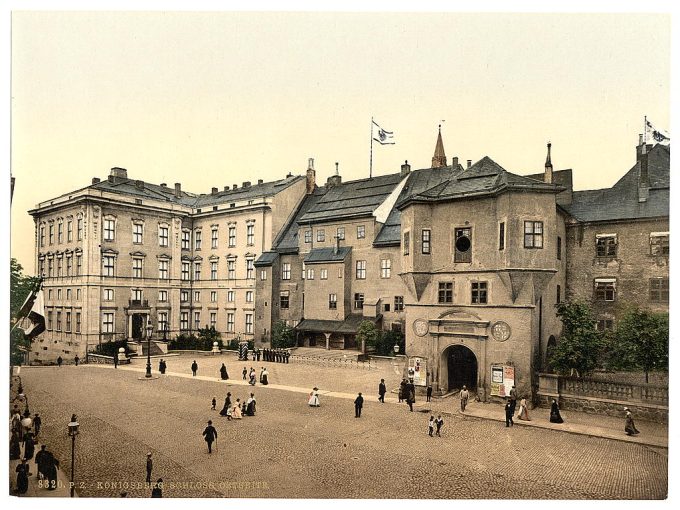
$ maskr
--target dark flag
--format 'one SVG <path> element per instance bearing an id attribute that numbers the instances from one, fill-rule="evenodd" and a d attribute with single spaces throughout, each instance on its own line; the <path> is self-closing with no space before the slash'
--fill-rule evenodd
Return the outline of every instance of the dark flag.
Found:
<path id="1" fill-rule="evenodd" d="M 21 328 L 28 339 L 31 340 L 46 330 L 45 320 L 44 299 L 42 288 L 42 281 L 31 292 L 22 306 L 18 313 L 16 323 Z"/>

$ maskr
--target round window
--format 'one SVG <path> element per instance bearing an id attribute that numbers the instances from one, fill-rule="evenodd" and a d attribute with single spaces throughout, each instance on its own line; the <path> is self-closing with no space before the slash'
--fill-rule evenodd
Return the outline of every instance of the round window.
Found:
<path id="1" fill-rule="evenodd" d="M 466 252 L 470 249 L 471 245 L 470 239 L 466 236 L 460 236 L 456 241 L 455 245 L 457 250 L 460 252 Z"/>

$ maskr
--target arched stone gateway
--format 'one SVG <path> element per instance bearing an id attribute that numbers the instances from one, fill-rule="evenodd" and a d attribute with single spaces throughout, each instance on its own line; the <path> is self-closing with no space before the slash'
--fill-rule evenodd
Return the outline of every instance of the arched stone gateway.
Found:
<path id="1" fill-rule="evenodd" d="M 451 345 L 443 353 L 444 361 L 443 365 L 446 365 L 448 376 L 448 392 L 461 389 L 464 384 L 468 389 L 473 390 L 477 388 L 478 374 L 478 363 L 475 354 L 467 347 L 463 345 Z"/>

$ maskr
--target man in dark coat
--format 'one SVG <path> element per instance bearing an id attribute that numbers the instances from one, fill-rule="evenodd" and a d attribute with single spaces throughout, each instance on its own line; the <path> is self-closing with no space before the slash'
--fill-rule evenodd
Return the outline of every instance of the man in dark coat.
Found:
<path id="1" fill-rule="evenodd" d="M 517 399 L 517 391 L 515 385 L 513 385 L 509 393 L 511 409 L 511 413 L 514 415 L 516 407 Z"/>
<path id="2" fill-rule="evenodd" d="M 28 489 L 28 481 L 29 467 L 24 458 L 16 468 L 17 475 L 16 488 L 16 492 L 19 494 L 25 494 Z"/>
<path id="3" fill-rule="evenodd" d="M 228 374 L 226 366 L 223 362 L 220 369 L 221 380 L 228 380 Z"/>
<path id="4" fill-rule="evenodd" d="M 44 450 L 44 454 L 41 457 L 41 462 L 43 465 L 43 475 L 47 478 L 48 482 L 48 490 L 55 490 L 57 487 L 57 468 L 59 463 L 54 457 L 52 453 L 48 450 Z"/>
<path id="5" fill-rule="evenodd" d="M 24 440 L 24 459 L 29 460 L 33 459 L 35 451 L 35 443 L 32 435 L 30 432 L 25 435 Z"/>
<path id="6" fill-rule="evenodd" d="M 155 484 L 153 484 L 152 492 L 151 494 L 151 498 L 162 498 L 162 494 L 163 480 L 162 478 L 159 478 Z"/>
<path id="7" fill-rule="evenodd" d="M 563 420 L 561 416 L 557 402 L 555 399 L 552 399 L 550 414 L 550 422 L 553 423 L 563 423 Z"/>
<path id="8" fill-rule="evenodd" d="M 115 368 L 117 369 L 119 361 L 118 354 L 119 353 L 115 352 L 113 357 L 113 361 L 114 367 Z"/>
<path id="9" fill-rule="evenodd" d="M 426 392 L 426 400 L 427 402 L 431 402 L 431 398 L 433 389 L 431 383 L 428 383 L 427 389 Z"/>
<path id="10" fill-rule="evenodd" d="M 151 483 L 151 477 L 153 466 L 152 455 L 151 451 L 147 453 L 146 466 L 146 483 Z"/>
<path id="11" fill-rule="evenodd" d="M 166 363 L 162 358 L 159 363 L 159 372 L 164 375 L 167 367 Z"/>
<path id="12" fill-rule="evenodd" d="M 407 382 L 405 378 L 403 378 L 401 383 L 400 384 L 399 395 L 398 393 L 399 403 L 400 403 L 406 398 L 407 392 L 406 388 Z"/>
<path id="13" fill-rule="evenodd" d="M 247 368 L 244 365 L 242 373 L 243 379 L 243 380 L 247 380 L 247 376 L 248 372 Z"/>
<path id="14" fill-rule="evenodd" d="M 364 400 L 361 392 L 359 392 L 357 397 L 354 402 L 355 406 L 355 418 L 360 418 L 362 409 Z"/>
<path id="15" fill-rule="evenodd" d="M 217 433 L 216 429 L 212 425 L 212 420 L 208 420 L 208 425 L 205 429 L 202 434 L 203 435 L 208 447 L 208 453 L 211 453 L 212 449 L 212 444 L 217 438 Z"/>
<path id="16" fill-rule="evenodd" d="M 256 351 L 256 361 L 260 361 L 261 354 L 261 350 L 258 348 Z"/>
<path id="17" fill-rule="evenodd" d="M 624 429 L 627 435 L 635 435 L 639 434 L 639 430 L 636 429 L 632 415 L 628 407 L 624 407 L 625 414 L 626 416 L 626 420 Z"/>
<path id="18" fill-rule="evenodd" d="M 79 364 L 79 361 L 80 359 L 78 355 L 76 355 L 74 359 L 75 365 L 76 366 L 80 365 Z"/>
<path id="19" fill-rule="evenodd" d="M 289 351 L 286 351 L 286 363 L 289 363 L 290 353 Z"/>
<path id="20" fill-rule="evenodd" d="M 59 366 L 60 368 L 63 362 L 63 360 L 61 356 L 60 355 L 57 359 L 58 368 Z"/>
<path id="21" fill-rule="evenodd" d="M 383 403 L 384 403 L 384 399 L 386 392 L 386 386 L 384 382 L 384 379 L 381 379 L 381 381 L 379 384 L 379 401 Z"/>
<path id="22" fill-rule="evenodd" d="M 36 438 L 39 434 L 41 427 L 41 419 L 38 413 L 36 413 L 33 420 L 33 424 L 35 433 Z"/>
<path id="23" fill-rule="evenodd" d="M 509 400 L 508 400 L 505 405 L 504 410 L 505 408 L 505 417 L 506 427 L 510 427 L 510 426 L 514 425 L 513 418 L 513 412 L 511 404 Z"/>
<path id="24" fill-rule="evenodd" d="M 196 376 L 197 375 L 198 365 L 195 360 L 194 360 L 191 366 L 192 374 L 194 376 Z"/>
<path id="25" fill-rule="evenodd" d="M 45 473 L 44 459 L 45 455 L 46 445 L 43 444 L 40 451 L 35 455 L 35 460 L 38 478 L 40 480 L 46 478 Z"/>

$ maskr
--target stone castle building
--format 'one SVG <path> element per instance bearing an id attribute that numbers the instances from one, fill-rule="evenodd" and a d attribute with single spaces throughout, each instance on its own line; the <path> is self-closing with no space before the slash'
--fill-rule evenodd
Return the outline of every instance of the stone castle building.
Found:
<path id="1" fill-rule="evenodd" d="M 572 170 L 553 170 L 549 145 L 543 173 L 523 176 L 510 172 L 488 157 L 462 165 L 455 156 L 448 164 L 440 131 L 430 168 L 412 170 L 407 161 L 397 173 L 343 183 L 338 167 L 323 186 L 316 186 L 316 171 L 311 158 L 305 177 L 288 176 L 283 180 L 197 195 L 128 179 L 125 170 L 114 168 L 108 180 L 42 203 L 30 212 L 36 218 L 38 271 L 44 275 L 49 329 L 34 344 L 36 362 L 82 354 L 99 342 L 122 338 L 139 339 L 147 318 L 155 325 L 154 340 L 212 325 L 226 340 L 239 336 L 268 346 L 274 324 L 283 320 L 294 329 L 298 344 L 330 349 L 362 349 L 355 339 L 360 324 L 367 319 L 383 330 L 400 330 L 405 336 L 410 368 L 420 384 L 430 381 L 438 393 L 468 385 L 483 396 L 503 394 L 509 381 L 528 394 L 533 390 L 533 373 L 559 339 L 561 326 L 554 305 L 566 298 L 579 297 L 592 301 L 600 328 L 613 328 L 627 305 L 634 304 L 661 311 L 668 311 L 669 146 L 639 143 L 635 165 L 610 189 L 582 191 L 572 190 Z"/>

